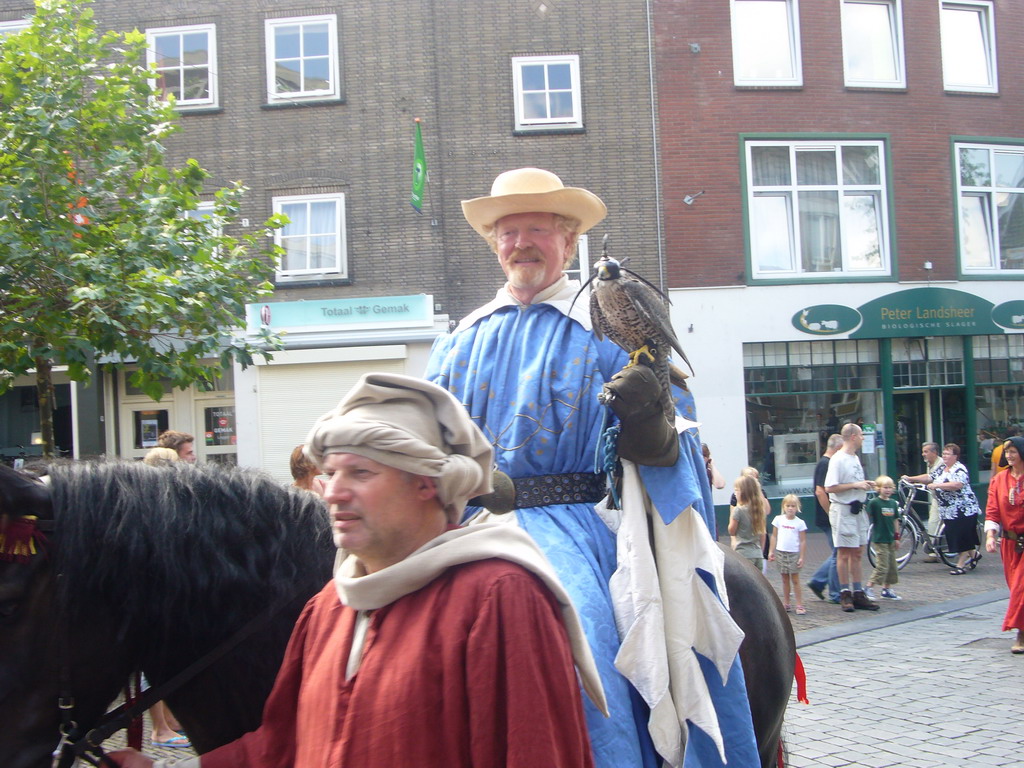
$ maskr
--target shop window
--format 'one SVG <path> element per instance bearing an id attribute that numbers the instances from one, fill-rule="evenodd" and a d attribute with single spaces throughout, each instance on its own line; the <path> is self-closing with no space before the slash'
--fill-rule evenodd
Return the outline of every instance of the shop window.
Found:
<path id="1" fill-rule="evenodd" d="M 842 7 L 842 29 L 845 81 L 848 87 L 901 88 L 906 86 L 905 76 L 901 0 L 844 0 Z"/>
<path id="2" fill-rule="evenodd" d="M 745 150 L 746 201 L 752 279 L 800 279 L 828 277 L 878 277 L 890 275 L 889 230 L 884 141 L 803 141 L 747 140 Z"/>
<path id="3" fill-rule="evenodd" d="M 133 441 L 132 448 L 139 450 L 155 448 L 158 444 L 158 436 L 169 428 L 168 410 L 162 409 L 150 409 L 148 410 L 136 410 L 132 412 L 133 422 Z"/>
<path id="4" fill-rule="evenodd" d="M 1024 335 L 1000 335 L 996 336 L 973 336 L 973 351 L 975 380 L 978 384 L 1001 383 L 1024 383 Z"/>
<path id="5" fill-rule="evenodd" d="M 1024 427 L 1024 384 L 1020 383 L 1013 385 L 980 385 L 976 387 L 975 400 L 976 419 L 978 430 L 980 461 L 980 468 L 985 473 L 978 480 L 985 480 L 989 475 L 988 470 L 993 469 L 990 462 L 992 447 L 1003 440 L 1012 428 Z"/>
<path id="6" fill-rule="evenodd" d="M 157 85 L 164 98 L 173 97 L 177 108 L 184 110 L 200 107 L 216 107 L 218 102 L 218 68 L 216 50 L 216 29 L 214 24 L 147 29 L 147 63 L 157 71 Z"/>
<path id="7" fill-rule="evenodd" d="M 290 220 L 285 226 L 275 232 L 275 241 L 283 250 L 277 272 L 279 282 L 314 279 L 323 277 L 342 278 L 347 277 L 347 263 L 345 225 L 345 194 L 320 194 L 315 195 L 273 198 L 273 212 L 284 214 Z"/>
<path id="8" fill-rule="evenodd" d="M 998 92 L 996 57 L 996 41 L 993 3 L 988 0 L 962 0 L 958 2 L 941 2 L 940 22 L 941 51 L 944 86 L 947 91 L 994 93 Z"/>
<path id="9" fill-rule="evenodd" d="M 336 99 L 340 97 L 338 44 L 337 39 L 337 20 L 334 14 L 318 16 L 269 19 L 265 21 L 267 68 L 267 96 L 270 103 Z"/>
<path id="10" fill-rule="evenodd" d="M 793 492 L 810 495 L 814 466 L 823 451 L 828 435 L 839 431 L 844 423 L 860 422 L 868 433 L 881 417 L 878 343 L 874 340 L 844 340 L 838 341 L 751 343 L 742 345 L 745 368 L 748 460 L 761 472 L 763 484 L 771 495 Z M 867 473 L 878 473 L 880 459 L 873 443 L 868 443 L 862 454 Z"/>
<path id="11" fill-rule="evenodd" d="M 930 339 L 892 339 L 892 365 L 893 387 L 897 389 L 918 389 L 928 387 L 941 387 L 964 386 L 963 340 L 957 336 L 940 336 Z"/>
<path id="12" fill-rule="evenodd" d="M 876 340 L 844 340 L 837 341 L 753 343 L 744 345 L 744 369 L 747 394 L 770 394 L 797 392 L 874 389 L 879 387 L 880 368 Z"/>
<path id="13" fill-rule="evenodd" d="M 1024 274 L 1024 146 L 1009 145 L 956 144 L 958 218 L 959 222 L 960 267 L 963 275 Z"/>
<path id="14" fill-rule="evenodd" d="M 732 0 L 731 13 L 734 83 L 738 86 L 802 86 L 798 0 Z"/>
<path id="15" fill-rule="evenodd" d="M 515 128 L 520 131 L 582 128 L 581 92 L 578 55 L 562 55 L 558 56 L 525 56 L 512 58 L 514 98 Z"/>

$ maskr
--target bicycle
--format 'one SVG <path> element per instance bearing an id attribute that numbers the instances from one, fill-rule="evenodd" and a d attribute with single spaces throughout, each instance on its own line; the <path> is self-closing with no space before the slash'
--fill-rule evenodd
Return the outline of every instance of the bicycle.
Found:
<path id="1" fill-rule="evenodd" d="M 898 492 L 902 500 L 897 517 L 900 524 L 900 537 L 898 541 L 896 560 L 898 570 L 902 570 L 909 562 L 919 547 L 927 554 L 935 553 L 943 563 L 951 568 L 956 567 L 959 553 L 950 551 L 946 544 L 945 533 L 945 521 L 941 521 L 934 535 L 928 533 L 927 526 L 915 509 L 915 504 L 922 505 L 928 510 L 931 494 L 924 484 L 912 483 L 901 479 L 898 484 Z M 984 516 L 978 515 L 979 541 L 984 541 L 983 533 Z M 875 554 L 869 542 L 867 555 L 871 566 L 875 567 Z M 917 499 L 917 493 L 923 490 L 929 498 L 923 501 Z M 869 526 L 869 541 L 873 526 Z"/>

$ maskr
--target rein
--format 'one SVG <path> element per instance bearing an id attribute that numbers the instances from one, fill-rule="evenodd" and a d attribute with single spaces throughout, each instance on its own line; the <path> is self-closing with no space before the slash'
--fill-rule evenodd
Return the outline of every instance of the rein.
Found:
<path id="1" fill-rule="evenodd" d="M 56 768 L 69 768 L 78 756 L 96 765 L 117 767 L 103 752 L 102 743 L 118 731 L 128 726 L 131 721 L 141 716 L 156 703 L 165 699 L 226 655 L 268 623 L 296 597 L 288 596 L 277 601 L 266 610 L 251 618 L 241 629 L 218 646 L 163 683 L 143 690 L 131 703 L 126 702 L 104 714 L 96 725 L 83 734 L 78 736 L 78 729 L 71 716 L 74 705 L 74 697 L 61 695 L 59 703 L 61 709 L 63 741 L 60 760 Z M 70 723 L 73 730 L 64 734 L 64 722 Z"/>
<path id="2" fill-rule="evenodd" d="M 229 653 L 267 624 L 282 610 L 297 598 L 294 594 L 277 599 L 267 610 L 255 615 L 238 631 L 212 650 L 161 684 L 149 687 L 133 699 L 105 713 L 91 729 L 81 729 L 74 718 L 75 698 L 71 690 L 70 637 L 66 631 L 60 633 L 60 654 L 58 706 L 61 720 L 58 768 L 70 768 L 79 757 L 92 765 L 117 768 L 116 764 L 105 754 L 102 745 L 104 741 L 142 715 L 156 703 L 165 699 Z M 56 528 L 54 520 L 34 520 L 32 526 L 40 532 L 52 533 Z"/>

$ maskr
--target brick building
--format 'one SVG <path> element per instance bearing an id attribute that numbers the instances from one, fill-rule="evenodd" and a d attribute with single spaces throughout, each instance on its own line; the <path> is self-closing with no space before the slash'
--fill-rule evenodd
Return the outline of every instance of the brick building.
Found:
<path id="1" fill-rule="evenodd" d="M 988 476 L 988 437 L 1024 420 L 1024 302 L 1020 301 L 1024 254 L 1024 24 L 1018 4 L 1004 0 L 835 0 L 732 0 L 728 3 L 658 0 L 654 3 L 666 252 L 676 326 L 697 374 L 694 383 L 705 438 L 724 474 L 734 476 L 747 463 L 762 469 L 771 496 L 809 491 L 812 470 L 827 435 L 843 422 L 862 419 L 870 438 L 864 453 L 868 474 L 921 472 L 920 442 L 958 442 L 974 480 Z"/>
<path id="2" fill-rule="evenodd" d="M 491 298 L 503 279 L 496 259 L 462 218 L 460 200 L 487 194 L 495 174 L 528 164 L 551 169 L 569 185 L 585 186 L 604 198 L 612 213 L 582 248 L 583 261 L 605 233 L 618 255 L 633 255 L 633 267 L 655 281 L 663 277 L 648 7 L 619 0 L 558 0 L 467 3 L 439 0 L 358 4 L 301 0 L 172 0 L 158 4 L 139 0 L 105 0 L 94 5 L 99 28 L 144 30 L 164 88 L 176 96 L 183 130 L 167 142 L 173 163 L 193 156 L 211 173 L 210 190 L 238 179 L 249 187 L 240 225 L 254 227 L 278 210 L 293 221 L 279 239 L 288 254 L 279 266 L 274 300 L 251 310 L 250 323 L 268 322 L 286 333 L 286 349 L 270 363 L 232 372 L 217 392 L 173 391 L 157 405 L 128 386 L 122 371 L 104 381 L 106 453 L 141 457 L 153 431 L 169 427 L 197 433 L 199 455 L 263 467 L 287 478 L 287 455 L 317 416 L 336 403 L 359 374 L 369 369 L 421 373 L 433 338 L 469 310 Z M 420 117 L 429 176 L 421 215 L 410 206 L 414 120 Z M 15 27 L 32 12 L 30 0 L 0 0 L 0 24 Z"/>

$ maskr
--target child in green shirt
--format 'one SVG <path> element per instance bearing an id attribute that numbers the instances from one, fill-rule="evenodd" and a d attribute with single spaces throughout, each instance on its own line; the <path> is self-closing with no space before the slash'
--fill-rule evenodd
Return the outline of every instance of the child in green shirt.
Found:
<path id="1" fill-rule="evenodd" d="M 875 568 L 866 584 L 866 595 L 872 599 L 876 599 L 871 587 L 878 583 L 882 583 L 881 598 L 896 600 L 902 599 L 891 587 L 898 582 L 897 553 L 899 534 L 898 503 L 892 497 L 896 489 L 893 479 L 883 474 L 876 479 L 875 484 L 878 495 L 867 503 L 867 510 L 873 525 L 870 545 L 875 553 Z"/>

